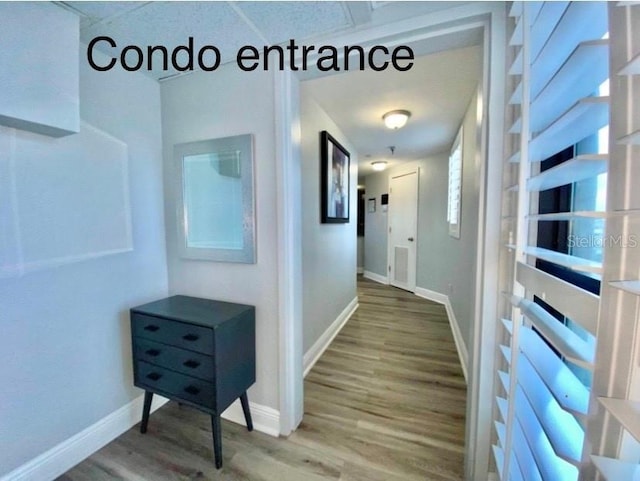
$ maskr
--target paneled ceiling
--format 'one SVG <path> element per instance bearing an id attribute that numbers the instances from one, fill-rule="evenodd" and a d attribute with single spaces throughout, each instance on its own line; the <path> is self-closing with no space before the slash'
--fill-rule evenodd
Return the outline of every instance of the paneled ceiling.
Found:
<path id="1" fill-rule="evenodd" d="M 359 71 L 318 78 L 318 72 L 305 74 L 304 90 L 311 94 L 352 141 L 360 154 L 361 173 L 369 173 L 371 161 L 388 156 L 390 144 L 397 147 L 394 162 L 412 160 L 447 149 L 452 141 L 480 75 L 481 61 L 481 30 L 477 28 L 427 39 L 412 46 L 418 58 L 409 72 L 396 72 L 389 69 L 385 72 Z M 271 2 L 202 2 L 177 1 L 173 2 L 55 2 L 60 6 L 76 13 L 80 17 L 81 41 L 88 43 L 97 36 L 109 36 L 117 42 L 118 48 L 104 50 L 114 56 L 126 45 L 164 45 L 169 49 L 186 44 L 188 38 L 193 36 L 195 45 L 214 45 L 221 51 L 222 63 L 234 61 L 238 49 L 245 45 L 261 46 L 283 43 L 294 38 L 298 44 L 330 40 L 332 36 L 344 36 L 350 33 L 459 6 L 467 2 L 384 2 L 373 1 L 337 2 L 328 1 L 310 2 L 275 1 Z M 398 131 L 390 131 L 383 126 L 381 119 L 382 113 L 394 109 L 409 109 L 413 114 L 408 126 Z M 169 65 L 169 70 L 141 71 L 158 80 L 180 74 Z M 97 44 L 104 49 L 107 44 Z"/>
<path id="2" fill-rule="evenodd" d="M 169 49 L 185 44 L 188 38 L 193 37 L 195 46 L 214 45 L 220 49 L 223 63 L 233 61 L 239 47 L 246 45 L 257 46 L 279 44 L 294 38 L 297 43 L 314 38 L 325 37 L 333 33 L 344 33 L 358 28 L 383 24 L 460 5 L 465 2 L 365 2 L 304 1 L 234 2 L 212 1 L 204 2 L 178 1 L 166 2 L 95 2 L 73 1 L 56 3 L 80 16 L 81 40 L 86 43 L 98 36 L 109 36 L 117 42 L 117 48 L 111 48 L 105 43 L 100 43 L 96 46 L 108 54 L 119 54 L 121 49 L 129 44 L 143 47 L 161 44 Z M 159 80 L 179 73 L 169 65 L 169 71 L 157 70 L 145 73 Z"/>

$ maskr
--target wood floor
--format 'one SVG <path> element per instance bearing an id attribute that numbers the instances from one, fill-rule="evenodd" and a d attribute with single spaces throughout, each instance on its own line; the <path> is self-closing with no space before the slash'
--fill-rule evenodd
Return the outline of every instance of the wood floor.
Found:
<path id="1" fill-rule="evenodd" d="M 464 424 L 466 388 L 444 307 L 397 289 L 360 279 L 358 285 L 360 307 L 305 379 L 305 415 L 299 429 L 286 439 L 277 439 L 223 420 L 223 468 L 218 471 L 213 464 L 210 419 L 206 414 L 170 402 L 152 415 L 147 434 L 141 436 L 136 426 L 62 476 L 58 481 L 145 480 L 230 480 L 301 481 L 331 480 L 358 481 L 462 480 L 463 473 Z"/>

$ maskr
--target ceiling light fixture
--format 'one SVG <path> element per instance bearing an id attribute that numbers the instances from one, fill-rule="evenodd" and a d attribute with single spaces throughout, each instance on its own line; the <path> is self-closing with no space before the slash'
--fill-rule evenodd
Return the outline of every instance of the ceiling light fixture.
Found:
<path id="1" fill-rule="evenodd" d="M 375 161 L 371 163 L 372 167 L 375 171 L 384 171 L 387 165 L 387 161 Z M 390 149 L 391 155 L 391 160 L 393 160 L 393 156 L 395 151 L 395 146 L 389 146 L 388 148 Z"/>
<path id="2" fill-rule="evenodd" d="M 411 112 L 404 110 L 394 110 L 384 114 L 382 118 L 386 126 L 390 129 L 398 129 L 402 127 L 406 124 L 408 120 L 411 115 Z"/>

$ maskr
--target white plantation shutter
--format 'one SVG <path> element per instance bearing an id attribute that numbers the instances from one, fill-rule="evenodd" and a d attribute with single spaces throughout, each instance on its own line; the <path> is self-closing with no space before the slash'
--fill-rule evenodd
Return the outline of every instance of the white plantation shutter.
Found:
<path id="1" fill-rule="evenodd" d="M 597 334 L 598 341 L 592 391 L 593 404 L 588 424 L 586 446 L 591 454 L 585 461 L 582 471 L 583 479 L 596 479 L 596 469 L 604 480 L 640 480 L 640 319 L 638 309 L 638 297 L 640 293 L 640 252 L 637 241 L 640 235 L 640 194 L 637 181 L 640 176 L 639 150 L 640 134 L 640 8 L 638 2 L 617 2 L 609 4 L 611 114 L 609 139 L 610 147 L 608 178 L 609 188 L 605 237 L 612 241 L 606 248 Z"/>
<path id="2" fill-rule="evenodd" d="M 584 286 L 599 282 L 603 271 L 601 250 L 553 248 L 543 243 L 540 234 L 553 223 L 562 223 L 561 232 L 594 240 L 589 235 L 602 235 L 602 223 L 609 214 L 596 197 L 602 194 L 604 183 L 596 180 L 609 170 L 606 143 L 598 142 L 598 134 L 609 125 L 610 101 L 605 88 L 609 73 L 608 8 L 606 2 L 515 2 L 511 5 L 510 66 L 508 70 L 507 145 L 504 174 L 503 231 L 504 247 L 501 263 L 503 299 L 501 308 L 503 316 L 498 340 L 494 419 L 495 432 L 493 451 L 496 470 L 501 480 L 577 481 L 586 456 L 584 450 L 598 337 L 599 293 Z M 569 185 L 571 208 L 561 211 L 540 211 L 541 201 L 551 190 Z M 547 159 L 567 154 L 569 158 L 548 169 Z M 587 182 L 590 188 L 580 188 L 580 182 Z"/>

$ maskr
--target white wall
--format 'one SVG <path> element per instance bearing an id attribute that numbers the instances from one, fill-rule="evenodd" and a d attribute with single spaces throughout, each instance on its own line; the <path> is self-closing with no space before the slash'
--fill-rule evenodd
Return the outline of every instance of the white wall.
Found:
<path id="1" fill-rule="evenodd" d="M 167 255 L 170 293 L 190 295 L 252 305 L 256 306 L 257 364 L 257 382 L 248 392 L 250 401 L 275 409 L 279 408 L 278 352 L 279 343 L 277 211 L 274 110 L 274 74 L 257 71 L 250 73 L 240 71 L 235 65 L 229 64 L 212 73 L 197 73 L 164 82 L 161 86 L 164 153 L 166 223 L 167 227 Z M 181 259 L 178 254 L 177 241 L 178 228 L 176 211 L 179 206 L 178 185 L 180 174 L 173 158 L 173 145 L 180 143 L 231 136 L 241 134 L 254 134 L 254 163 L 257 260 L 255 264 L 226 263 Z"/>
<path id="2" fill-rule="evenodd" d="M 387 212 L 383 211 L 381 204 L 381 195 L 388 194 L 389 178 L 389 171 L 379 173 L 371 174 L 365 177 L 365 225 L 364 248 L 364 269 L 365 275 L 371 273 L 384 278 L 388 278 L 387 261 Z M 376 208 L 375 212 L 369 212 L 368 203 L 370 199 L 375 199 L 376 204 Z"/>
<path id="3" fill-rule="evenodd" d="M 32 132 L 58 137 L 78 132 L 80 128 L 78 55 L 79 49 L 79 20 L 78 16 L 49 2 L 1 2 L 0 7 L 0 31 L 4 40 L 0 52 L 0 82 L 3 94 L 0 98 L 0 124 Z M 5 38 L 21 48 L 7 48 Z M 25 25 L 37 25 L 39 28 L 25 28 Z"/>
<path id="4" fill-rule="evenodd" d="M 41 253 L 45 257 L 52 242 L 82 245 L 88 250 L 101 247 L 100 230 L 105 220 L 128 215 L 127 209 L 115 211 L 101 204 L 105 186 L 129 194 L 132 232 L 132 251 L 85 260 L 73 259 L 59 260 L 56 267 L 44 266 L 20 275 L 20 268 L 0 281 L 0 477 L 60 443 L 128 403 L 142 392 L 133 387 L 128 308 L 167 295 L 167 281 L 162 192 L 160 93 L 156 82 L 141 75 L 121 72 L 95 72 L 88 67 L 81 45 L 80 66 L 80 97 L 81 119 L 125 143 L 128 151 L 128 182 L 123 186 L 121 177 L 107 178 L 97 185 L 91 166 L 94 160 L 90 144 L 85 156 L 87 171 L 71 170 L 66 152 L 82 137 L 54 139 L 11 129 L 2 129 L 0 144 L 0 164 L 5 172 L 18 172 L 25 165 L 15 165 L 16 159 L 23 157 L 25 147 L 47 151 L 47 166 L 37 166 L 38 159 L 23 159 L 33 164 L 33 173 L 40 172 L 39 185 L 51 186 L 48 200 L 73 205 L 66 215 L 86 224 L 80 236 L 58 228 L 44 229 L 47 219 L 39 218 L 35 208 L 15 207 L 18 233 L 20 221 L 36 229 L 41 226 L 39 234 L 16 240 L 28 244 L 34 255 Z M 37 182 L 17 185 L 17 196 L 37 203 L 45 194 L 37 189 Z M 74 191 L 54 191 L 55 186 L 64 184 L 66 176 L 74 176 Z M 11 39 L 5 37 L 3 48 L 21 49 L 21 45 L 10 45 Z M 99 156 L 99 143 L 92 150 Z M 96 215 L 102 212 L 108 219 Z"/>
<path id="5" fill-rule="evenodd" d="M 476 163 L 477 140 L 476 109 L 477 97 L 474 95 L 465 114 L 463 122 L 464 127 L 461 208 L 460 238 L 456 239 L 448 235 L 448 225 L 446 221 L 448 173 L 448 153 L 427 159 L 424 164 L 425 171 L 420 180 L 420 207 L 418 233 L 419 248 L 417 285 L 424 288 L 449 296 L 450 301 L 467 349 L 471 346 L 475 296 L 475 281 L 477 249 L 479 192 L 479 167 Z"/>
<path id="6" fill-rule="evenodd" d="M 357 295 L 356 288 L 357 254 L 356 242 L 357 214 L 357 168 L 358 154 L 353 146 L 332 120 L 311 96 L 309 85 L 301 83 L 301 115 L 302 197 L 302 254 L 303 276 L 303 352 L 307 352 Z M 345 224 L 320 224 L 320 133 L 323 129 L 327 131 L 350 152 L 350 221 Z"/>
<path id="7" fill-rule="evenodd" d="M 477 250 L 479 190 L 479 168 L 476 164 L 477 139 L 476 112 L 476 95 L 471 100 L 464 118 L 464 134 L 461 227 L 459 240 L 449 236 L 447 220 L 448 151 L 415 163 L 420 168 L 419 181 L 418 237 L 417 258 L 417 287 L 426 289 L 448 296 L 465 343 L 467 350 L 471 344 L 473 321 L 476 258 Z M 380 173 L 372 174 L 365 178 L 365 201 L 375 196 L 377 203 L 376 214 L 367 214 L 365 228 L 365 270 L 386 277 L 387 253 L 386 214 L 381 213 L 379 206 L 380 194 L 387 192 L 388 180 L 394 169 Z M 390 204 L 393 199 L 390 195 Z"/>

